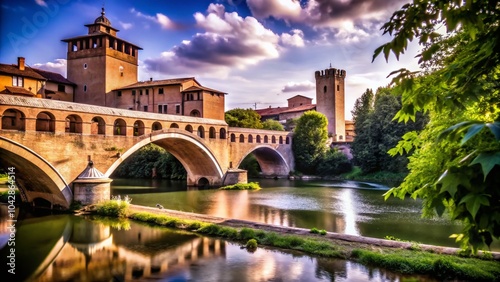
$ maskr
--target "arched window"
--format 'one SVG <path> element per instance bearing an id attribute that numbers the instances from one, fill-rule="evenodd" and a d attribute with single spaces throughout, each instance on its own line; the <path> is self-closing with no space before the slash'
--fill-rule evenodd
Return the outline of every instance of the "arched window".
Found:
<path id="1" fill-rule="evenodd" d="M 138 120 L 136 120 L 133 126 L 134 130 L 134 136 L 139 136 L 144 135 L 144 123 L 142 121 Z"/>
<path id="2" fill-rule="evenodd" d="M 49 112 L 41 112 L 37 115 L 36 122 L 36 131 L 51 132 L 55 132 L 55 119 L 54 115 Z"/>
<path id="3" fill-rule="evenodd" d="M 276 142 L 276 137 L 274 136 L 272 136 L 271 141 L 272 139 L 272 144 L 275 144 Z"/>
<path id="4" fill-rule="evenodd" d="M 287 136 L 285 140 L 286 144 L 290 144 L 290 138 L 288 137 Z"/>
<path id="5" fill-rule="evenodd" d="M 160 122 L 154 122 L 152 125 L 152 131 L 155 131 L 162 130 L 162 126 Z"/>
<path id="6" fill-rule="evenodd" d="M 18 110 L 14 109 L 8 109 L 3 113 L 2 118 L 2 125 L 1 129 L 10 130 L 26 131 L 25 130 L 25 117 L 24 113 Z"/>
<path id="7" fill-rule="evenodd" d="M 242 143 L 244 143 L 244 135 L 242 134 L 240 134 L 239 138 L 239 142 Z"/>
<path id="8" fill-rule="evenodd" d="M 70 133 L 82 133 L 82 120 L 80 116 L 76 115 L 70 115 L 66 117 L 65 122 L 65 132 Z"/>
<path id="9" fill-rule="evenodd" d="M 324 86 L 323 90 L 325 94 L 327 91 L 327 86 Z"/>
<path id="10" fill-rule="evenodd" d="M 214 127 L 210 127 L 209 130 L 209 138 L 211 139 L 215 139 L 216 137 L 216 131 Z"/>
<path id="11" fill-rule="evenodd" d="M 261 136 L 259 135 L 257 135 L 256 139 L 256 143 L 261 143 Z"/>
<path id="12" fill-rule="evenodd" d="M 193 133 L 193 127 L 191 125 L 187 125 L 185 128 L 185 130 L 191 133 Z"/>
<path id="13" fill-rule="evenodd" d="M 250 134 L 248 137 L 248 143 L 253 143 L 253 136 Z"/>
<path id="14" fill-rule="evenodd" d="M 170 126 L 170 128 L 179 128 L 179 125 L 175 123 L 172 123 Z"/>
<path id="15" fill-rule="evenodd" d="M 268 143 L 268 136 L 264 136 L 264 143 Z"/>
<path id="16" fill-rule="evenodd" d="M 283 138 L 281 135 L 279 138 L 279 144 L 283 144 Z"/>
<path id="17" fill-rule="evenodd" d="M 105 133 L 105 122 L 103 118 L 98 116 L 91 119 L 91 134 L 96 135 L 104 135 Z"/>
<path id="18" fill-rule="evenodd" d="M 201 115 L 199 111 L 197 110 L 192 110 L 190 114 L 190 116 L 195 117 L 201 117 Z"/>
<path id="19" fill-rule="evenodd" d="M 127 136 L 126 135 L 126 122 L 122 119 L 116 119 L 114 123 L 113 135 Z"/>
<path id="20" fill-rule="evenodd" d="M 219 138 L 222 139 L 226 139 L 226 132 L 225 128 L 221 128 L 219 134 Z"/>
<path id="21" fill-rule="evenodd" d="M 232 142 L 236 142 L 235 138 L 235 134 L 231 134 L 230 137 L 230 141 Z"/>
<path id="22" fill-rule="evenodd" d="M 205 131 L 203 126 L 199 126 L 197 131 L 197 135 L 201 138 L 205 138 Z"/>

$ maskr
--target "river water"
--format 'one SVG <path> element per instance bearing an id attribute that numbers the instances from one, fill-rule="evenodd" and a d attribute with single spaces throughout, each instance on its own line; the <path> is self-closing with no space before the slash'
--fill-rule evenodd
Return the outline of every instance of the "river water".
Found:
<path id="1" fill-rule="evenodd" d="M 240 248 L 240 244 L 202 236 L 192 233 L 151 226 L 131 221 L 96 217 L 79 217 L 71 215 L 51 215 L 38 217 L 22 216 L 18 219 L 14 247 L 6 246 L 7 233 L 0 232 L 0 261 L 1 281 L 199 281 L 373 281 L 400 281 L 408 278 L 414 281 L 435 281 L 423 276 L 404 276 L 381 269 L 364 266 L 351 261 L 310 257 L 304 254 L 260 247 L 254 253 Z M 13 247 L 15 256 L 15 274 L 9 273 L 8 257 L 12 252 Z M 4 216 L 0 225 L 4 231 L 8 219 Z M 7 214 L 2 206 L 2 215 Z"/>
<path id="2" fill-rule="evenodd" d="M 180 181 L 118 179 L 112 182 L 112 195 L 130 195 L 133 204 L 155 207 L 157 203 L 169 209 L 199 213 L 228 218 L 233 218 L 286 226 L 323 229 L 334 232 L 380 238 L 391 236 L 398 239 L 443 246 L 458 247 L 454 240 L 449 238 L 449 234 L 460 233 L 461 226 L 444 218 L 423 219 L 420 215 L 422 201 L 410 199 L 403 200 L 392 198 L 385 201 L 382 196 L 390 187 L 378 184 L 350 181 L 299 181 L 264 179 L 257 180 L 263 189 L 256 191 L 224 191 L 215 189 L 209 190 L 186 189 L 185 183 Z M 491 250 L 500 251 L 500 243 L 495 242 Z"/>

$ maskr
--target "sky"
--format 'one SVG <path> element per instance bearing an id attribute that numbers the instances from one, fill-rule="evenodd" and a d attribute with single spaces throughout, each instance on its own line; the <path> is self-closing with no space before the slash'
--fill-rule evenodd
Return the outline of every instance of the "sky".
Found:
<path id="1" fill-rule="evenodd" d="M 351 112 L 356 99 L 368 88 L 375 90 L 390 83 L 389 72 L 402 68 L 416 69 L 418 66 L 414 57 L 419 47 L 412 43 L 406 53 L 399 61 L 392 57 L 387 61 L 381 57 L 372 62 L 373 52 L 377 47 L 389 41 L 391 36 L 382 34 L 381 27 L 407 0 L 203 0 L 151 0 L 147 1 L 129 0 L 112 1 L 96 0 L 1 0 L 0 5 L 0 64 L 17 64 L 17 57 L 24 57 L 30 66 L 60 73 L 66 77 L 66 59 L 67 45 L 60 40 L 87 34 L 86 24 L 91 24 L 101 13 L 102 6 L 112 26 L 120 30 L 117 36 L 143 48 L 139 53 L 139 80 L 194 77 L 204 86 L 226 92 L 226 110 L 237 108 L 261 108 L 286 106 L 288 99 L 298 94 L 315 99 L 315 83 L 314 72 L 331 67 L 346 70 L 345 119 L 351 119 Z"/>

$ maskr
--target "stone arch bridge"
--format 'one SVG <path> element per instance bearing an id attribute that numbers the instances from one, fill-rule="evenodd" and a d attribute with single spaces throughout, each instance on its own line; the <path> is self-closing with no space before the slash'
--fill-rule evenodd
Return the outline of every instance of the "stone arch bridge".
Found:
<path id="1" fill-rule="evenodd" d="M 73 182 L 87 166 L 89 156 L 92 160 L 95 168 L 104 173 L 104 177 L 109 177 L 124 160 L 146 144 L 153 143 L 164 148 L 178 159 L 187 170 L 187 185 L 204 185 L 217 186 L 235 183 L 239 181 L 237 168 L 247 155 L 254 154 L 261 167 L 263 175 L 272 176 L 286 176 L 294 167 L 290 132 L 227 127 L 225 121 L 184 116 L 151 113 L 35 98 L 0 94 L 0 114 L 1 118 L 0 139 L 0 164 L 4 169 L 14 168 L 16 182 L 24 202 L 36 203 L 38 198 L 63 208 L 68 208 L 73 199 Z"/>

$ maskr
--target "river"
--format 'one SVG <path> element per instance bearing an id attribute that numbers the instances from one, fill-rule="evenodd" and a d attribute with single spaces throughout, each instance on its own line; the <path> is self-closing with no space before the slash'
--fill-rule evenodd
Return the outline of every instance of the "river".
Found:
<path id="1" fill-rule="evenodd" d="M 194 188 L 186 188 L 185 181 L 117 179 L 112 182 L 112 195 L 130 195 L 133 204 L 149 206 L 160 204 L 168 209 L 199 213 L 222 217 L 254 221 L 285 226 L 323 229 L 334 232 L 379 238 L 390 236 L 397 239 L 443 246 L 458 247 L 454 240 L 449 238 L 450 234 L 459 233 L 461 228 L 460 224 L 451 222 L 446 218 L 421 219 L 421 201 L 410 199 L 403 200 L 392 198 L 385 201 L 382 195 L 390 188 L 379 184 L 350 181 L 324 181 L 320 180 L 302 181 L 292 181 L 285 179 L 257 179 L 263 189 L 256 191 L 224 191 L 215 189 L 201 190 Z M 497 240 L 492 246 L 492 250 L 500 252 L 500 244 Z"/>

